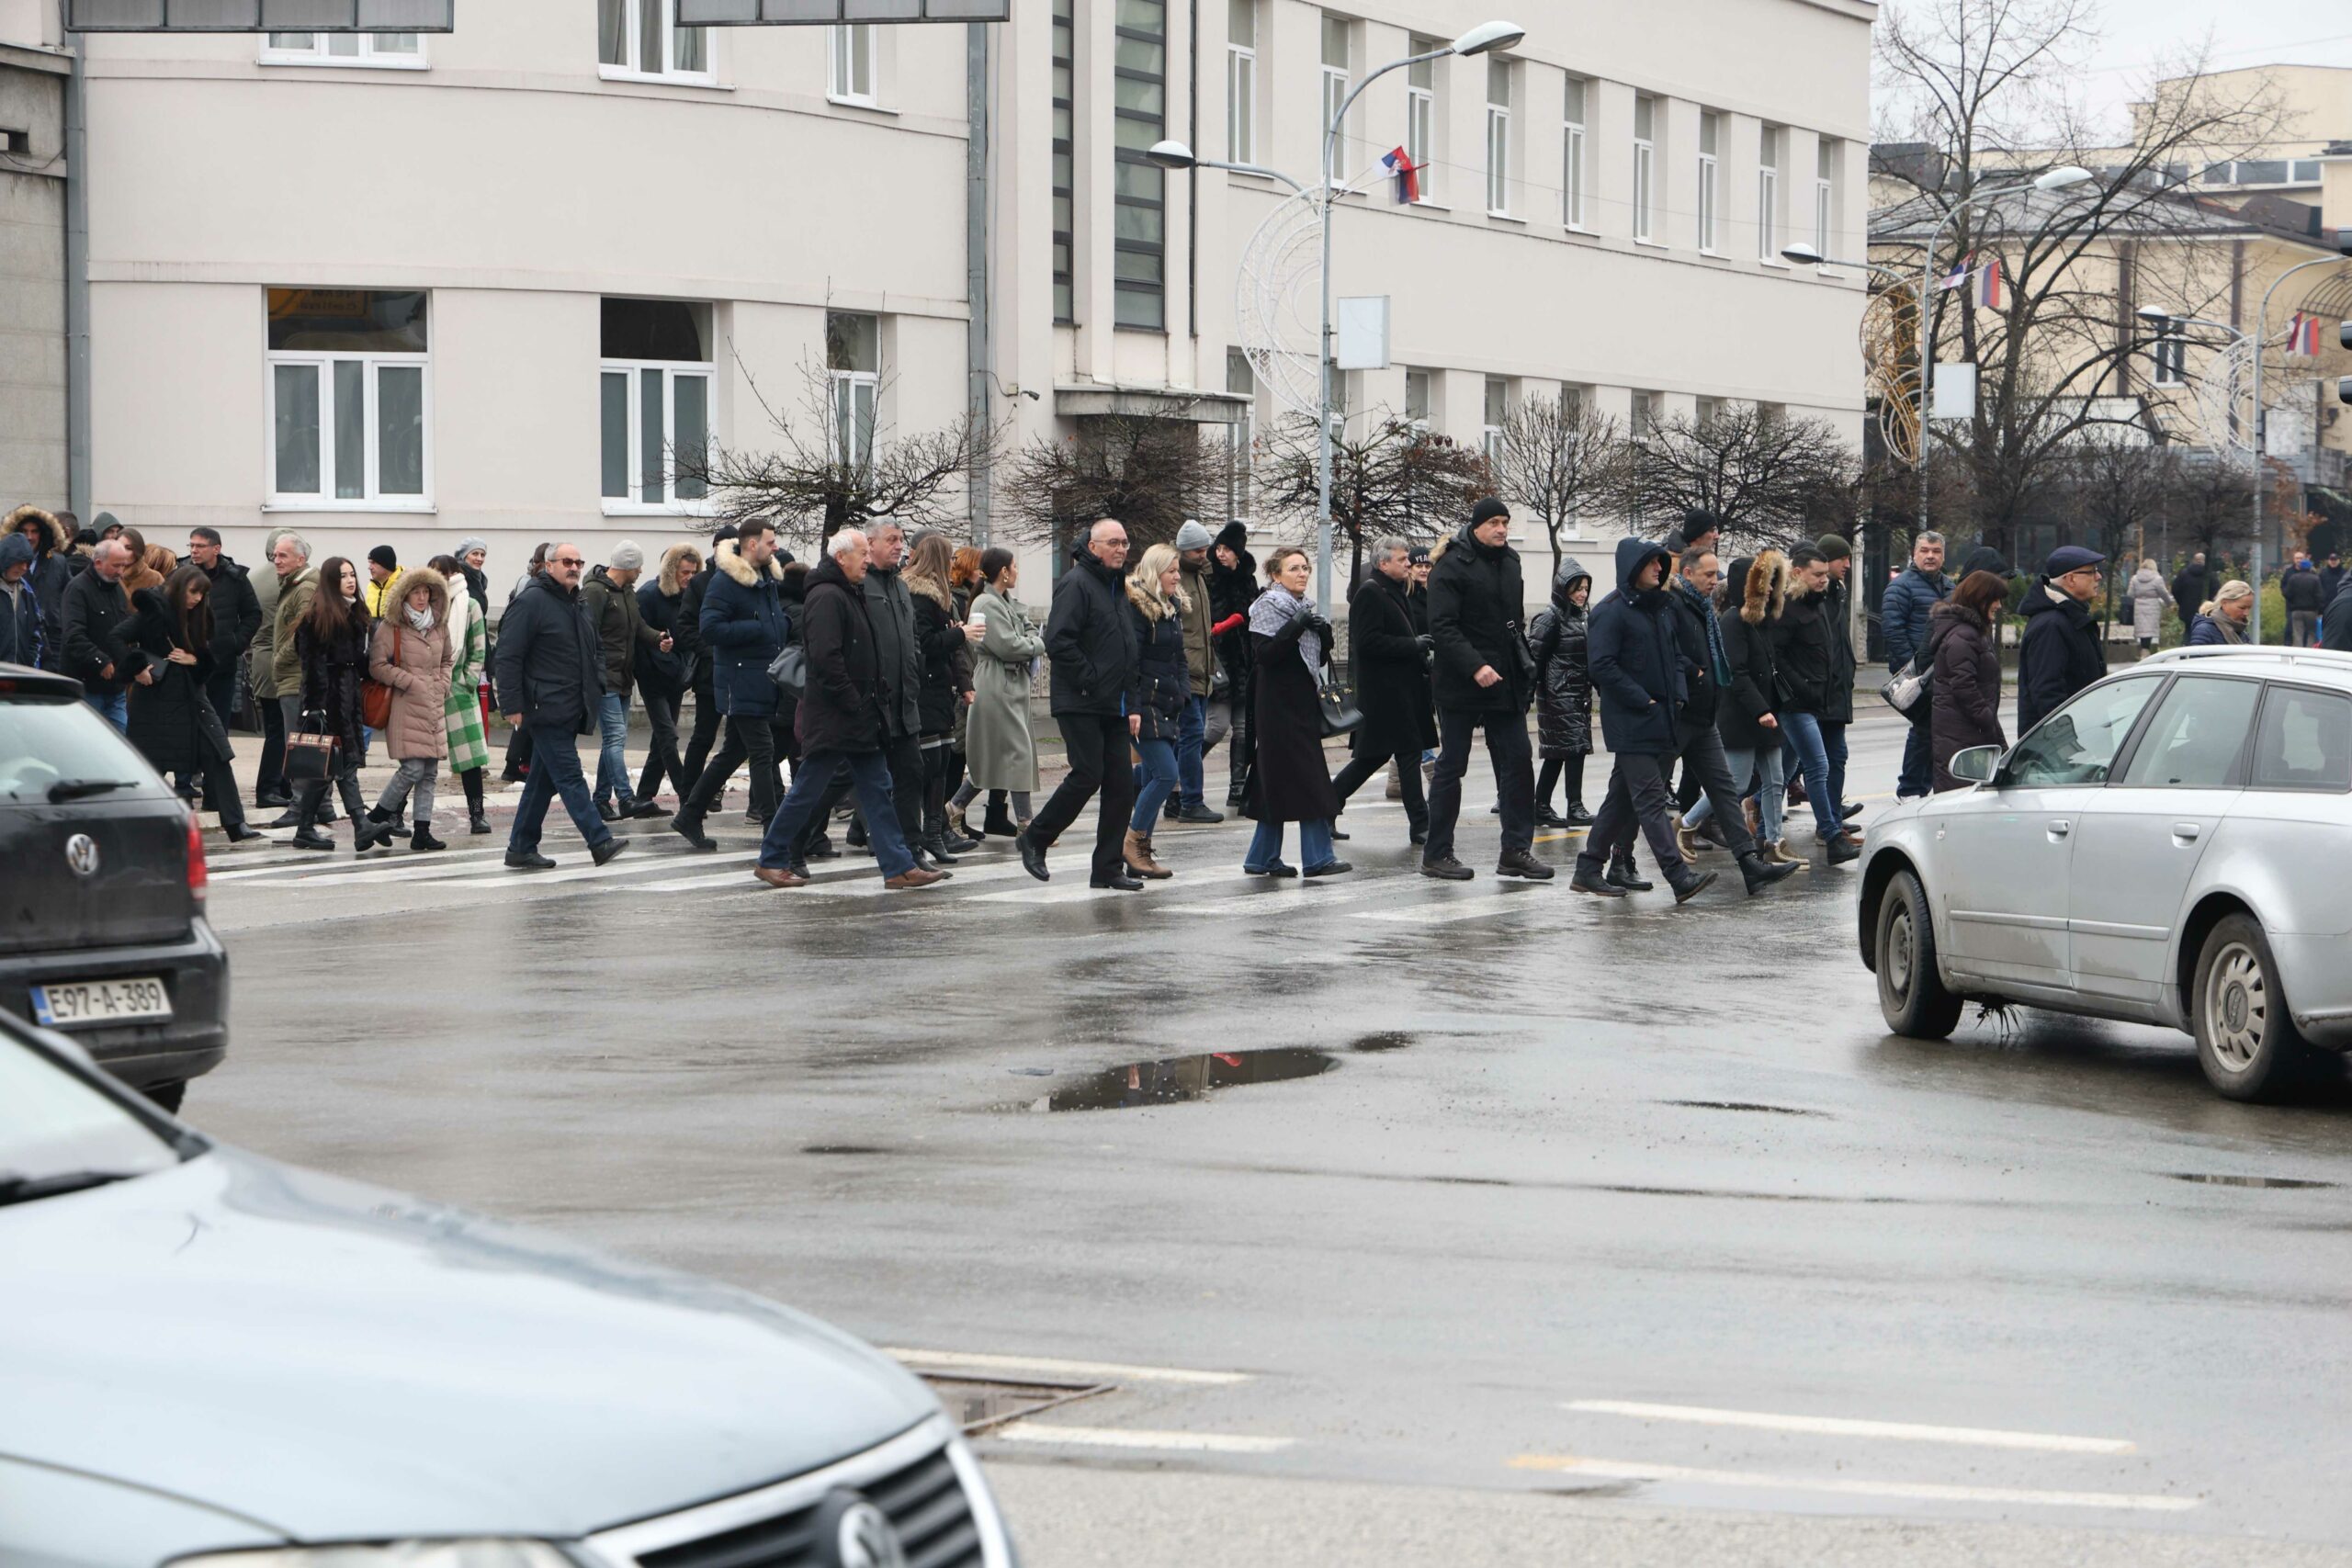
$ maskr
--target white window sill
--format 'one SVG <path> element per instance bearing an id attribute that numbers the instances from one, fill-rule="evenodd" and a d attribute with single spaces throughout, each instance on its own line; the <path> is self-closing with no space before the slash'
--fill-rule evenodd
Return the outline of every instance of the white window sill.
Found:
<path id="1" fill-rule="evenodd" d="M 1758 265 L 1785 272 L 1792 270 L 1791 264 L 1776 257 L 1758 257 Z"/>
<path id="2" fill-rule="evenodd" d="M 899 110 L 887 107 L 875 98 L 829 94 L 826 100 L 833 106 L 862 110 L 872 113 L 896 116 Z"/>
<path id="3" fill-rule="evenodd" d="M 1671 248 L 1667 243 L 1636 236 L 1633 240 L 1634 245 L 1663 252 Z"/>
<path id="4" fill-rule="evenodd" d="M 264 54 L 258 63 L 267 66 L 332 69 L 384 70 L 419 72 L 428 70 L 428 63 L 424 58 L 381 57 L 335 57 L 289 54 Z"/>
<path id="5" fill-rule="evenodd" d="M 2188 384 L 2184 381 L 2178 380 L 2157 380 L 2150 382 L 2152 389 L 2182 389 Z"/>
<path id="6" fill-rule="evenodd" d="M 1486 214 L 1489 220 L 1504 222 L 1525 228 L 1527 220 L 1507 211 L 1489 209 Z"/>
<path id="7" fill-rule="evenodd" d="M 600 80 L 717 90 L 727 90 L 713 73 L 649 73 L 606 64 L 600 64 L 598 70 Z"/>
<path id="8" fill-rule="evenodd" d="M 1730 258 L 1719 251 L 1706 247 L 1700 247 L 1696 253 L 1702 259 L 1718 262 L 1727 262 Z"/>
<path id="9" fill-rule="evenodd" d="M 1581 224 L 1569 223 L 1562 225 L 1564 232 L 1570 235 L 1587 239 L 1598 240 L 1603 237 L 1600 232 Z"/>
<path id="10" fill-rule="evenodd" d="M 649 503 L 602 498 L 601 515 L 610 517 L 684 518 L 705 519 L 718 515 L 707 502 Z"/>
<path id="11" fill-rule="evenodd" d="M 436 513 L 437 508 L 432 501 L 409 498 L 368 500 L 348 500 L 309 497 L 278 497 L 263 502 L 261 510 L 266 513 L 395 513 L 429 515 Z"/>
<path id="12" fill-rule="evenodd" d="M 1450 205 L 1424 196 L 1407 205 L 1411 208 L 1440 213 L 1450 213 L 1453 209 Z"/>

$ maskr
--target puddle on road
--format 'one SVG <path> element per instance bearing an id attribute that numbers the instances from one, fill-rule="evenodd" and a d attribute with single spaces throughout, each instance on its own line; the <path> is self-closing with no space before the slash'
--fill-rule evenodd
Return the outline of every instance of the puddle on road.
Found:
<path id="1" fill-rule="evenodd" d="M 2192 1183 L 2243 1188 L 2300 1190 L 2337 1188 L 2341 1183 L 2325 1180 L 2218 1173 L 2165 1172 L 2162 1174 L 2172 1179 Z"/>
<path id="2" fill-rule="evenodd" d="M 1757 1102 L 1696 1100 L 1668 1100 L 1658 1102 L 1672 1107 L 1741 1112 L 1768 1113 L 1792 1116 L 1822 1116 L 1827 1113 L 1814 1110 Z"/>
<path id="3" fill-rule="evenodd" d="M 1075 1079 L 1037 1099 L 995 1106 L 998 1111 L 1038 1112 L 1111 1110 L 1170 1104 L 1199 1100 L 1216 1090 L 1317 1076 L 1338 1066 L 1338 1058 L 1325 1051 L 1291 1047 L 1206 1054 L 1129 1064 Z"/>

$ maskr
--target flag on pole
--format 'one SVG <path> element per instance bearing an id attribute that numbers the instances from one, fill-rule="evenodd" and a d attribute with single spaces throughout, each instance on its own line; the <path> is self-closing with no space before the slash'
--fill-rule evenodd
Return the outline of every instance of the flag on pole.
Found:
<path id="1" fill-rule="evenodd" d="M 2319 354 L 2319 318 L 2298 311 L 2292 319 L 2286 344 L 2286 352 L 2290 355 L 2314 357 Z"/>
<path id="2" fill-rule="evenodd" d="M 2002 267 L 1998 258 L 1990 260 L 1979 270 L 1975 302 L 1981 307 L 1997 310 L 2003 307 L 2004 299 Z"/>
<path id="3" fill-rule="evenodd" d="M 1419 199 L 1418 168 L 1403 147 L 1399 146 L 1384 155 L 1381 161 L 1396 176 L 1395 198 L 1399 204 L 1412 203 Z"/>
<path id="4" fill-rule="evenodd" d="M 1973 254 L 1970 253 L 1967 256 L 1961 258 L 1951 272 L 1937 283 L 1937 291 L 1945 292 L 1956 289 L 1963 286 L 1971 274 Z"/>

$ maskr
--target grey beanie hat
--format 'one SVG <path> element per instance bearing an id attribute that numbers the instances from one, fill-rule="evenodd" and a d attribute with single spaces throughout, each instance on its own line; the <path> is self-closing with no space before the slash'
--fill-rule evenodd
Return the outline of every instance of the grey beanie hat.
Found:
<path id="1" fill-rule="evenodd" d="M 641 570 L 645 562 L 644 551 L 634 541 L 623 540 L 616 544 L 609 553 L 606 564 L 609 570 Z"/>
<path id="2" fill-rule="evenodd" d="M 1175 537 L 1174 547 L 1180 552 L 1207 549 L 1213 542 L 1211 533 L 1198 520 L 1187 519 L 1180 528 Z"/>
<path id="3" fill-rule="evenodd" d="M 461 559 L 473 550 L 480 549 L 487 553 L 490 547 L 487 540 L 478 536 L 467 536 L 460 541 L 455 553 Z"/>

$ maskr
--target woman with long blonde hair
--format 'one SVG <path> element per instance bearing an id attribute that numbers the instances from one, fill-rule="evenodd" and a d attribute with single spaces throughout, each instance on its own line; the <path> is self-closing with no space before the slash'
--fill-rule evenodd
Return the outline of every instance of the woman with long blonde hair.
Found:
<path id="1" fill-rule="evenodd" d="M 918 700 L 921 751 L 923 764 L 922 837 L 918 848 L 945 864 L 977 846 L 977 840 L 949 833 L 946 812 L 948 781 L 958 711 L 968 702 L 971 690 L 965 617 L 958 614 L 950 581 L 955 548 L 943 532 L 922 535 L 913 545 L 901 577 L 912 603 L 916 640 L 923 669 Z"/>
<path id="2" fill-rule="evenodd" d="M 1126 864 L 1139 878 L 1162 879 L 1173 874 L 1155 858 L 1150 833 L 1178 782 L 1176 745 L 1192 692 L 1181 614 L 1190 604 L 1181 587 L 1181 557 L 1170 545 L 1157 544 L 1146 549 L 1125 581 L 1129 613 L 1135 623 L 1137 660 L 1136 683 L 1127 695 L 1127 712 L 1140 718 L 1132 744 L 1140 761 L 1138 788 L 1123 850 Z"/>

